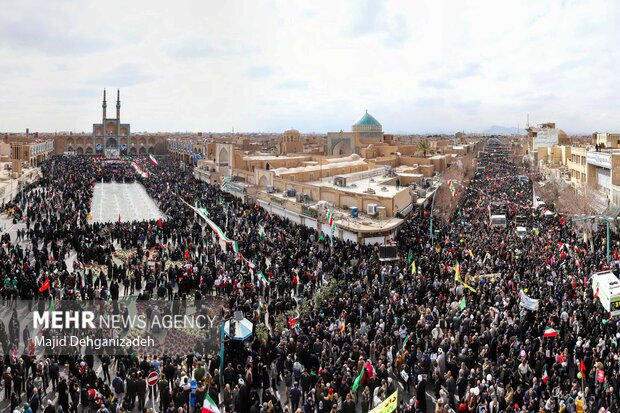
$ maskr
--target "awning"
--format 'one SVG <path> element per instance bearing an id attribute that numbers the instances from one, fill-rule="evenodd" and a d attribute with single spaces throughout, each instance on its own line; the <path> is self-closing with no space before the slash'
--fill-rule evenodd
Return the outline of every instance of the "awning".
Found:
<path id="1" fill-rule="evenodd" d="M 614 206 L 609 206 L 601 215 L 606 216 L 604 217 L 614 218 L 614 219 L 620 216 L 620 207 Z"/>
<path id="2" fill-rule="evenodd" d="M 404 217 L 405 217 L 409 215 L 413 209 L 413 203 L 410 204 L 402 210 L 397 213 Z"/>

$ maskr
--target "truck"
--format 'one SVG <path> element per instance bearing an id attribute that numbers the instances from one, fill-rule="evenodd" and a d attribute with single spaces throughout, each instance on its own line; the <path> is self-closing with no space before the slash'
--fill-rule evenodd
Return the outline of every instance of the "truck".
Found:
<path id="1" fill-rule="evenodd" d="M 620 315 L 620 281 L 614 273 L 613 271 L 603 271 L 592 274 L 591 278 L 592 280 L 592 289 L 594 296 L 598 298 L 601 304 L 606 311 L 611 313 L 612 318 L 613 317 Z"/>
<path id="2" fill-rule="evenodd" d="M 489 205 L 489 218 L 491 227 L 506 227 L 507 223 L 507 211 L 506 204 L 502 202 L 491 202 Z"/>

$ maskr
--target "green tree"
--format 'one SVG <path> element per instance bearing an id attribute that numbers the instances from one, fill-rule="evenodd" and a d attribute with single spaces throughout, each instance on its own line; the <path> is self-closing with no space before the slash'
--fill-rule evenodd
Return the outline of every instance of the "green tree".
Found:
<path id="1" fill-rule="evenodd" d="M 427 152 L 430 148 L 430 144 L 428 140 L 426 139 L 424 139 L 419 142 L 418 143 L 418 149 L 422 151 L 423 152 L 423 156 L 426 157 Z"/>

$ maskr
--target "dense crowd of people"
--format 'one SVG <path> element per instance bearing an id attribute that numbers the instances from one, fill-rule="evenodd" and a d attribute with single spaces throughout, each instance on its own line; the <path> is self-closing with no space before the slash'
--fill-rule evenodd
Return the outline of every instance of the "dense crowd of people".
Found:
<path id="1" fill-rule="evenodd" d="M 4 402 L 11 408 L 27 412 L 128 411 L 148 409 L 153 399 L 156 411 L 179 412 L 199 410 L 207 394 L 225 412 L 368 412 L 398 390 L 399 412 L 617 412 L 620 393 L 617 323 L 606 314 L 588 287 L 589 275 L 607 267 L 603 234 L 595 231 L 589 240 L 570 216 L 532 207 L 532 181 L 517 178 L 528 170 L 491 151 L 478 158 L 479 169 L 473 179 L 459 187 L 459 205 L 448 223 L 435 217 L 427 210 L 417 212 L 401 227 L 395 241 L 400 253 L 397 261 L 380 261 L 378 245 L 362 245 L 335 239 L 331 249 L 329 236 L 272 215 L 256 205 L 248 205 L 214 185 L 199 181 L 171 160 L 161 159 L 155 168 L 144 159 L 136 160 L 151 175 L 137 178 L 167 217 L 162 221 L 93 223 L 89 215 L 94 183 L 137 179 L 130 162 L 105 162 L 85 156 L 55 157 L 42 165 L 42 178 L 25 190 L 23 198 L 5 206 L 17 222 L 26 224 L 15 239 L 4 233 L 0 253 L 3 300 L 87 298 L 114 299 L 127 294 L 173 301 L 216 295 L 226 298 L 228 312 L 239 310 L 255 321 L 255 333 L 263 327 L 264 335 L 254 334 L 250 342 L 227 341 L 222 372 L 220 354 L 204 350 L 188 355 L 173 354 L 75 355 L 61 357 L 33 352 L 14 317 L 0 321 L 0 344 L 6 357 L 1 362 Z M 225 249 L 208 226 L 185 203 L 208 209 L 211 218 L 230 239 L 236 240 L 244 260 L 227 243 Z M 490 202 L 501 202 L 507 206 L 507 226 L 490 226 Z M 115 250 L 136 248 L 136 256 L 121 265 L 112 258 Z M 536 311 L 522 307 L 521 291 L 540 302 Z M 145 379 L 152 370 L 160 373 L 160 381 L 149 394 Z M 526 234 L 514 232 L 516 216 L 525 222 Z M 159 250 L 156 266 L 148 263 L 147 250 Z M 166 267 L 166 261 L 187 261 L 191 266 Z M 107 272 L 94 274 L 92 265 L 107 265 Z M 557 331 L 557 337 L 544 337 L 547 327 Z M 74 265 L 64 263 L 75 252 Z M 262 282 L 256 271 L 263 272 L 268 282 Z M 51 288 L 40 291 L 47 278 Z M 432 218 L 434 233 L 428 231 Z M 246 261 L 256 264 L 252 271 Z"/>

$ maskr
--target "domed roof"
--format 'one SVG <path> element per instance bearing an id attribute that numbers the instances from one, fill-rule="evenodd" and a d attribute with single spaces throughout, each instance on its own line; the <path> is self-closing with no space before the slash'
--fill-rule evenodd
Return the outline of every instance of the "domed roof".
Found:
<path id="1" fill-rule="evenodd" d="M 371 115 L 366 111 L 364 115 L 353 125 L 356 126 L 360 126 L 364 125 L 373 126 L 377 126 L 381 127 L 382 125 Z"/>
<path id="2" fill-rule="evenodd" d="M 299 134 L 301 133 L 297 130 L 293 128 L 286 130 L 284 132 L 285 135 L 295 134 Z"/>
<path id="3" fill-rule="evenodd" d="M 382 125 L 371 115 L 367 112 L 351 127 L 354 132 L 382 132 Z"/>

